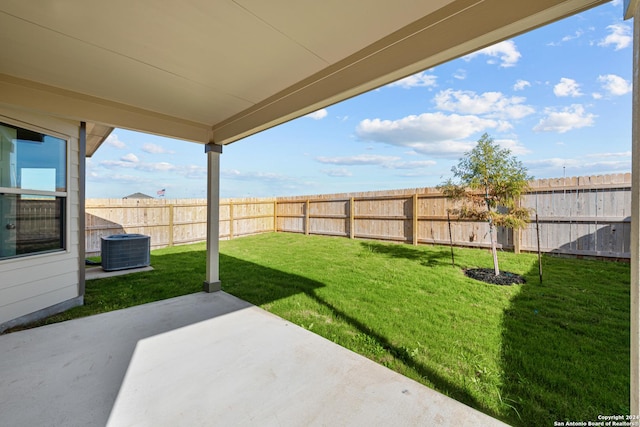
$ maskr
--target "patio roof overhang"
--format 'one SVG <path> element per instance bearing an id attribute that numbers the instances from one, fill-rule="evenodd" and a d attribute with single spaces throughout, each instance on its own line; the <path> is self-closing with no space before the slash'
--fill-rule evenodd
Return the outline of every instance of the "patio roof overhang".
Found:
<path id="1" fill-rule="evenodd" d="M 541 0 L 516 2 L 512 0 L 435 0 L 418 2 L 411 0 L 345 2 L 337 0 L 319 2 L 240 0 L 195 0 L 188 2 L 107 2 L 96 0 L 45 1 L 33 2 L 9 0 L 0 4 L 0 42 L 3 47 L 3 58 L 0 62 L 0 102 L 35 110 L 65 118 L 89 122 L 87 156 L 92 154 L 115 126 L 197 142 L 223 145 L 532 29 L 603 3 L 607 0 Z"/>

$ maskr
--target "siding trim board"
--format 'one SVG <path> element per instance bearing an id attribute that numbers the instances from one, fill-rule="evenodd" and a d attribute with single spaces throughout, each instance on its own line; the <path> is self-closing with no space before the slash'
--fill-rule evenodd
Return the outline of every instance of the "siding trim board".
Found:
<path id="1" fill-rule="evenodd" d="M 1 324 L 0 325 L 0 334 L 11 328 L 27 324 L 61 313 L 70 309 L 84 304 L 83 296 L 77 296 L 37 311 L 32 313 L 26 314 Z"/>

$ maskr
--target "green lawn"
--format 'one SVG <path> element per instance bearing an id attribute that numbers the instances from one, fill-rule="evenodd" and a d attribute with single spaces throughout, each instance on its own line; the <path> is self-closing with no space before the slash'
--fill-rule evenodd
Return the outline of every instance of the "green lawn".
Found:
<path id="1" fill-rule="evenodd" d="M 596 420 L 599 414 L 629 414 L 629 339 L 629 264 L 544 257 L 544 284 L 538 284 L 537 256 L 529 254 L 500 253 L 501 269 L 524 275 L 528 284 L 505 287 L 485 284 L 463 276 L 462 267 L 492 267 L 489 251 L 455 248 L 456 268 L 452 267 L 449 247 L 411 246 L 349 239 L 272 233 L 221 242 L 220 273 L 223 289 L 473 407 L 516 426 L 552 426 L 554 421 Z M 52 322 L 200 291 L 206 262 L 204 243 L 152 251 L 152 272 L 87 282 L 86 305 L 53 318 Z"/>

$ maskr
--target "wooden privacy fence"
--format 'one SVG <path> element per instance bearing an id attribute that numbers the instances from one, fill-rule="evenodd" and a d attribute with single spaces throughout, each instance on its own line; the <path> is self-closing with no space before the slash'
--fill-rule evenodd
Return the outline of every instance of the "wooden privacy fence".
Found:
<path id="1" fill-rule="evenodd" d="M 532 182 L 531 190 L 521 198 L 521 205 L 529 208 L 538 213 L 540 224 L 540 243 L 543 251 L 548 252 L 592 256 L 620 258 L 630 258 L 631 224 L 631 173 L 625 174 L 540 180 Z M 531 251 L 537 250 L 535 223 L 531 223 L 521 231 L 520 250 Z"/>
<path id="2" fill-rule="evenodd" d="M 419 189 L 364 193 L 356 193 L 348 195 L 326 195 L 314 198 L 299 197 L 288 199 L 277 199 L 277 227 L 278 231 L 392 241 L 417 244 L 449 244 L 447 209 L 453 206 L 441 193 L 431 187 Z M 452 235 L 454 244 L 458 246 L 489 247 L 488 224 L 453 218 L 452 225 Z M 498 240 L 503 247 L 512 247 L 513 233 L 509 230 L 501 228 L 498 231 Z"/>
<path id="3" fill-rule="evenodd" d="M 288 232 L 392 241 L 415 244 L 449 244 L 447 210 L 454 205 L 433 187 L 412 189 L 342 194 L 253 199 L 221 199 L 220 204 L 220 239 L 226 239 L 271 231 Z M 621 258 L 630 258 L 630 174 L 538 180 L 531 183 L 531 190 L 521 198 L 521 205 L 532 209 L 532 220 L 539 213 L 541 251 L 579 255 Z M 100 252 L 100 236 L 122 233 L 137 233 L 150 235 L 153 248 L 206 240 L 206 200 L 198 199 L 167 200 L 89 199 L 86 204 L 86 246 L 88 255 Z M 490 247 L 488 225 L 484 222 L 461 220 L 451 217 L 452 238 L 455 246 Z M 497 240 L 500 248 L 518 251 L 537 251 L 537 239 L 535 223 L 519 231 L 498 227 Z"/>
<path id="4" fill-rule="evenodd" d="M 198 242 L 206 240 L 207 208 L 205 199 L 87 199 L 85 219 L 86 227 L 85 243 L 87 256 L 98 255 L 101 249 L 101 237 L 114 234 L 133 233 L 149 235 L 152 248 L 156 248 Z M 271 231 L 275 231 L 274 227 L 275 199 L 220 199 L 220 238 L 225 239 Z"/>
<path id="5" fill-rule="evenodd" d="M 18 254 L 29 253 L 35 248 L 39 250 L 48 249 L 56 249 L 61 247 L 63 236 L 63 225 L 64 211 L 62 198 L 30 198 L 17 196 L 14 201 L 16 213 L 15 218 L 11 219 L 15 226 L 16 250 Z"/>
<path id="6" fill-rule="evenodd" d="M 531 209 L 531 222 L 525 229 L 516 231 L 500 227 L 496 228 L 499 248 L 518 251 L 537 251 L 537 240 L 535 214 L 538 214 L 541 250 L 547 252 L 599 257 L 630 258 L 630 238 L 631 174 L 617 174 L 613 175 L 536 180 L 532 182 L 530 191 L 521 197 L 520 205 Z M 394 241 L 416 244 L 450 244 L 447 210 L 454 205 L 433 187 L 416 189 L 284 198 L 277 198 L 277 231 Z M 491 247 L 488 223 L 459 219 L 451 216 L 451 237 L 455 246 Z"/>

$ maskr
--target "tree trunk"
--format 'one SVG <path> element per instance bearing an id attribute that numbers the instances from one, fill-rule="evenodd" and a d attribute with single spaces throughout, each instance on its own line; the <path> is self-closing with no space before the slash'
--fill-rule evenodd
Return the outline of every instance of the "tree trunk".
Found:
<path id="1" fill-rule="evenodd" d="M 500 274 L 498 262 L 497 251 L 497 246 L 493 220 L 491 216 L 491 205 L 489 197 L 489 187 L 485 182 L 485 200 L 489 216 L 488 223 L 489 221 L 489 230 L 491 245 L 492 257 L 493 255 L 494 272 L 497 277 Z"/>
<path id="2" fill-rule="evenodd" d="M 496 276 L 500 275 L 500 272 L 498 263 L 497 250 L 497 246 L 494 229 L 493 221 L 490 218 L 489 223 L 489 231 L 491 243 L 491 248 L 493 259 L 494 268 L 494 272 Z"/>

